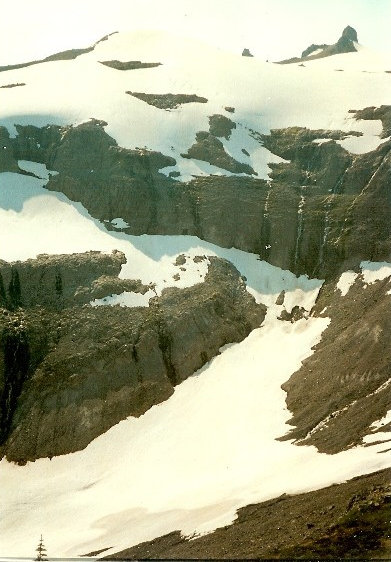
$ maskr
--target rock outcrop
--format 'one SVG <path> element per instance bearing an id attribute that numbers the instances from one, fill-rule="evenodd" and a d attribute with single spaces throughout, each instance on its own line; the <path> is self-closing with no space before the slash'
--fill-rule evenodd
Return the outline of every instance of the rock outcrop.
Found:
<path id="1" fill-rule="evenodd" d="M 4 288 L 2 305 L 12 309 L 19 307 L 28 308 L 40 306 L 47 308 L 59 309 L 77 304 L 85 304 L 96 298 L 115 292 L 114 288 L 118 289 L 119 293 L 129 289 L 144 293 L 150 288 L 135 281 L 117 279 L 122 266 L 126 261 L 124 254 L 120 252 L 105 254 L 91 251 L 84 254 L 58 255 L 40 255 L 35 259 L 19 262 L 10 263 L 0 260 L 0 281 Z"/>
<path id="2" fill-rule="evenodd" d="M 128 70 L 134 70 L 146 68 L 150 68 L 157 67 L 161 65 L 161 63 L 156 63 L 137 61 L 126 61 L 112 60 L 110 61 L 100 61 L 101 64 L 114 69 L 123 71 Z"/>
<path id="3" fill-rule="evenodd" d="M 8 84 L 0 86 L 0 88 L 6 89 L 8 88 L 12 88 L 24 86 L 27 85 L 24 83 L 10 83 L 12 84 Z"/>
<path id="4" fill-rule="evenodd" d="M 209 131 L 211 135 L 229 140 L 231 136 L 232 131 L 236 128 L 236 123 L 230 119 L 223 115 L 215 114 L 209 117 Z"/>
<path id="5" fill-rule="evenodd" d="M 137 92 L 127 91 L 126 93 L 149 104 L 160 109 L 170 110 L 178 108 L 181 105 L 189 103 L 207 103 L 207 99 L 203 97 L 192 94 L 193 95 L 185 94 L 174 94 L 170 93 L 164 94 L 154 94 Z"/>
<path id="6" fill-rule="evenodd" d="M 196 134 L 196 142 L 188 149 L 187 153 L 180 155 L 185 158 L 192 158 L 208 162 L 208 163 L 236 174 L 244 173 L 248 175 L 254 175 L 255 173 L 253 169 L 247 164 L 239 162 L 227 153 L 222 142 L 215 136 L 209 132 L 205 131 L 201 131 Z"/>
<path id="7" fill-rule="evenodd" d="M 301 127 L 273 130 L 266 136 L 252 131 L 254 138 L 275 154 L 290 161 L 269 164 L 271 181 L 236 176 L 230 177 L 213 176 L 195 178 L 188 183 L 180 183 L 160 172 L 162 168 L 175 165 L 175 158 L 144 149 L 122 149 L 104 130 L 105 123 L 94 120 L 77 127 L 48 126 L 43 128 L 17 126 L 18 135 L 15 139 L 5 138 L 2 160 L 3 169 L 17 171 L 17 159 L 40 161 L 60 174 L 52 176 L 47 186 L 48 190 L 61 191 L 72 200 L 81 202 L 94 217 L 107 223 L 120 216 L 129 226 L 123 229 L 130 234 L 183 234 L 194 235 L 225 247 L 232 247 L 259 254 L 262 259 L 298 274 L 330 278 L 347 269 L 357 267 L 360 261 L 367 259 L 382 261 L 390 258 L 390 238 L 391 204 L 386 187 L 390 180 L 391 141 L 386 141 L 374 151 L 359 155 L 352 155 L 337 142 L 349 135 L 361 135 L 356 132 L 312 130 Z M 200 158 L 235 172 L 253 173 L 250 167 L 235 160 L 225 152 L 223 142 L 213 134 L 205 131 L 197 134 L 197 142 L 188 150 L 187 157 Z M 357 118 L 382 118 L 387 134 L 389 107 L 383 106 L 377 110 L 371 108 L 356 113 Z M 227 135 L 232 124 L 211 115 L 210 126 L 215 133 Z M 318 144 L 317 139 L 329 140 Z"/>
<path id="8" fill-rule="evenodd" d="M 14 148 L 12 139 L 11 139 L 7 128 L 0 126 L 0 172 L 15 172 L 19 173 L 21 172 L 14 154 Z"/>
<path id="9" fill-rule="evenodd" d="M 350 26 L 344 28 L 341 36 L 336 43 L 331 45 L 323 44 L 313 44 L 311 45 L 303 51 L 301 57 L 297 57 L 280 61 L 279 64 L 287 64 L 307 61 L 343 53 L 356 52 L 357 50 L 354 43 L 358 43 L 358 39 L 356 30 Z"/>
<path id="10" fill-rule="evenodd" d="M 315 351 L 303 364 L 300 370 L 293 374 L 283 387 L 287 394 L 287 407 L 294 414 L 289 422 L 294 427 L 283 439 L 296 439 L 301 444 L 314 445 L 322 452 L 333 454 L 361 443 L 363 436 L 386 429 L 369 429 L 374 422 L 384 417 L 391 406 L 390 336 L 391 326 L 388 312 L 389 308 L 391 282 L 389 278 L 366 285 L 360 275 L 344 297 L 333 282 L 322 288 L 313 314 L 330 316 L 331 321 Z"/>
<path id="11" fill-rule="evenodd" d="M 248 48 L 244 48 L 242 52 L 242 56 L 245 57 L 253 57 L 253 56 Z"/>
<path id="12" fill-rule="evenodd" d="M 82 449 L 92 440 L 128 416 L 139 416 L 152 406 L 168 398 L 176 385 L 191 375 L 219 352 L 219 348 L 230 342 L 240 341 L 264 320 L 265 308 L 257 304 L 247 291 L 243 280 L 231 263 L 211 257 L 209 269 L 204 282 L 186 289 L 166 289 L 161 296 L 150 300 L 150 307 L 136 308 L 78 306 L 80 290 L 76 292 L 74 304 L 59 311 L 32 305 L 41 292 L 31 289 L 30 308 L 2 309 L 0 316 L 1 349 L 0 355 L 1 453 L 11 460 L 21 463 L 43 457 L 51 457 Z M 81 261 L 78 283 L 91 284 L 93 278 L 102 279 L 101 273 L 117 271 L 123 260 L 122 254 L 114 253 L 110 264 L 94 255 L 78 256 Z M 69 299 L 75 288 L 68 285 L 68 276 L 76 257 L 48 259 L 43 283 L 53 295 L 53 279 L 60 266 Z M 29 273 L 37 280 L 46 260 L 40 257 L 35 268 L 32 261 L 17 266 L 22 278 Z M 87 270 L 91 259 L 91 272 Z"/>

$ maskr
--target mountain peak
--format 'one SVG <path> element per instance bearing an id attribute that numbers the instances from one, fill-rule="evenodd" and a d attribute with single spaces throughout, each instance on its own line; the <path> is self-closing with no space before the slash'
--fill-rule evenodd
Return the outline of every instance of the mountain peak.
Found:
<path id="1" fill-rule="evenodd" d="M 301 57 L 297 57 L 281 61 L 282 64 L 285 64 L 301 62 L 308 60 L 318 59 L 338 54 L 354 52 L 357 50 L 354 43 L 358 41 L 357 31 L 352 27 L 348 25 L 343 29 L 342 34 L 336 43 L 331 45 L 323 44 L 312 44 L 302 52 Z"/>
<path id="2" fill-rule="evenodd" d="M 345 27 L 342 33 L 341 38 L 352 41 L 357 42 L 358 42 L 358 40 L 357 31 L 352 27 L 348 25 L 349 26 Z"/>

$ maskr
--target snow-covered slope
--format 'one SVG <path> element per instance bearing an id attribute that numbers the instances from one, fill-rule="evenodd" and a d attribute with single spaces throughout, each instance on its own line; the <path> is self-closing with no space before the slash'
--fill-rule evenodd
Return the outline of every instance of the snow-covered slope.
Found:
<path id="1" fill-rule="evenodd" d="M 178 528 L 188 534 L 208 531 L 232 521 L 238 507 L 287 492 L 305 491 L 388 466 L 389 458 L 378 454 L 385 446 L 360 447 L 332 456 L 319 454 L 314 447 L 298 447 L 289 442 L 278 442 L 274 440 L 285 431 L 289 413 L 284 406 L 284 394 L 280 386 L 311 351 L 328 322 L 327 318 L 304 319 L 293 325 L 275 320 L 276 310 L 271 310 L 264 326 L 254 332 L 240 344 L 230 346 L 208 365 L 177 388 L 175 394 L 166 402 L 153 408 L 140 418 L 122 422 L 94 441 L 84 451 L 50 460 L 45 458 L 20 468 L 2 460 L 0 474 L 3 493 L 1 532 L 3 550 L 11 555 L 30 554 L 38 533 L 44 528 L 49 549 L 59 555 L 74 556 L 112 546 L 111 553 Z M 23 535 L 23 549 L 19 541 Z"/>
<path id="2" fill-rule="evenodd" d="M 39 186 L 40 180 L 15 174 L 2 174 L 3 193 L 1 258 L 12 259 L 33 257 L 37 252 L 72 252 L 94 248 L 106 251 L 117 248 L 125 252 L 129 261 L 121 275 L 157 283 L 157 290 L 174 283 L 171 275 L 180 269 L 174 265 L 177 255 L 219 255 L 232 261 L 247 278 L 249 290 L 258 300 L 270 306 L 265 326 L 254 332 L 243 342 L 221 350 L 221 355 L 177 388 L 175 394 L 166 402 L 153 408 L 139 419 L 128 418 L 92 442 L 85 451 L 51 459 L 42 459 L 20 468 L 3 460 L 0 464 L 0 485 L 2 490 L 1 549 L 9 555 L 29 555 L 43 528 L 50 551 L 60 555 L 73 556 L 111 546 L 113 552 L 178 528 L 186 534 L 209 531 L 233 520 L 237 507 L 289 492 L 305 491 L 390 465 L 387 456 L 378 454 L 385 446 L 360 447 L 332 456 L 318 453 L 314 447 L 298 447 L 291 443 L 274 441 L 288 430 L 286 423 L 290 416 L 284 404 L 284 393 L 279 386 L 297 369 L 319 339 L 328 322 L 327 318 L 303 319 L 294 324 L 276 320 L 283 307 L 274 304 L 279 293 L 285 289 L 285 307 L 289 312 L 296 304 L 310 311 L 322 282 L 292 275 L 259 260 L 256 256 L 237 250 L 222 249 L 192 237 L 129 236 L 119 233 L 107 232 L 78 205 L 72 204 L 64 196 L 48 193 Z M 180 287 L 198 281 L 202 271 L 186 277 L 186 271 Z M 6 246 L 6 237 L 13 240 L 12 248 Z M 8 196 L 17 189 L 19 199 Z M 43 176 L 44 169 L 35 168 Z"/>
<path id="3" fill-rule="evenodd" d="M 271 129 L 292 126 L 363 131 L 364 137 L 355 137 L 354 152 L 364 152 L 380 143 L 381 122 L 362 123 L 354 121 L 347 111 L 389 102 L 390 81 L 387 60 L 363 48 L 356 52 L 312 61 L 304 68 L 295 65 L 283 66 L 214 49 L 194 41 L 157 32 L 115 33 L 108 40 L 98 43 L 94 50 L 73 60 L 48 62 L 0 74 L 0 84 L 25 83 L 23 87 L 0 89 L 0 123 L 12 127 L 13 123 L 44 125 L 48 123 L 77 124 L 94 117 L 108 122 L 107 132 L 116 139 L 119 145 L 130 148 L 145 147 L 175 157 L 178 168 L 168 168 L 166 172 L 178 169 L 186 180 L 193 174 L 226 173 L 199 161 L 182 159 L 181 155 L 193 144 L 197 131 L 208 130 L 208 115 L 225 113 L 238 124 L 230 142 L 223 141 L 229 154 L 252 166 L 260 177 L 267 177 L 267 162 L 281 161 L 249 137 L 250 129 L 265 133 Z M 159 109 L 126 93 L 127 91 L 158 94 L 195 94 L 207 99 L 208 103 L 189 103 L 170 111 Z M 99 64 L 106 60 L 160 62 L 162 66 L 122 71 Z M 224 111 L 226 106 L 236 108 L 232 116 Z M 247 158 L 241 151 L 242 147 L 249 153 Z"/>
<path id="4" fill-rule="evenodd" d="M 145 296 L 126 294 L 92 303 L 98 305 L 148 306 L 148 299 L 169 286 L 187 287 L 204 280 L 209 260 L 194 261 L 194 256 L 218 256 L 230 260 L 246 278 L 249 292 L 269 307 L 265 322 L 242 342 L 222 349 L 221 354 L 179 386 L 171 398 L 139 417 L 122 421 L 79 452 L 16 466 L 4 459 L 0 463 L 0 554 L 29 556 L 41 532 L 46 535 L 49 552 L 70 557 L 109 547 L 108 554 L 177 529 L 186 534 L 210 531 L 233 520 L 236 508 L 284 493 L 310 490 L 391 465 L 383 443 L 358 447 L 333 455 L 320 454 L 317 449 L 275 440 L 287 432 L 289 416 L 281 386 L 312 352 L 330 321 L 324 314 L 317 318 L 308 316 L 323 281 L 299 277 L 259 260 L 257 255 L 238 250 L 222 248 L 191 236 L 131 236 L 122 232 L 126 225 L 120 215 L 111 222 L 110 231 L 81 205 L 44 188 L 49 176 L 44 165 L 19 160 L 19 168 L 35 173 L 36 177 L 9 172 L 0 174 L 0 260 L 23 260 L 44 253 L 123 250 L 127 258 L 120 275 L 156 285 Z M 181 157 L 194 144 L 196 133 L 209 129 L 209 116 L 222 113 L 237 124 L 229 139 L 221 138 L 226 151 L 237 160 L 251 165 L 260 178 L 268 178 L 268 163 L 283 161 L 256 141 L 252 132 L 268 133 L 271 129 L 295 126 L 363 132 L 339 142 L 349 151 L 362 154 L 383 143 L 381 121 L 355 121 L 349 111 L 389 103 L 391 88 L 388 61 L 366 49 L 296 65 L 282 66 L 213 49 L 197 42 L 157 32 L 117 33 L 74 60 L 48 62 L 0 73 L 0 85 L 26 83 L 18 88 L 0 88 L 0 123 L 15 135 L 14 123 L 41 126 L 48 124 L 76 125 L 92 118 L 107 121 L 106 131 L 124 148 L 144 147 L 174 157 L 178 164 L 161 170 L 166 174 L 179 170 L 179 180 L 186 181 L 194 175 L 231 174 L 225 170 L 199 160 Z M 130 95 L 128 91 L 155 94 L 194 94 L 209 100 L 205 103 L 186 103 L 170 110 L 160 109 Z M 290 312 L 294 306 L 305 308 L 305 317 L 294 323 L 277 320 L 284 307 L 275 302 L 281 291 L 285 291 L 284 309 Z M 100 64 L 112 60 L 162 63 L 156 67 L 122 71 Z M 361 264 L 365 282 L 370 283 L 381 275 L 390 276 L 390 264 Z M 343 299 L 356 279 L 356 272 L 344 272 L 337 285 Z"/>

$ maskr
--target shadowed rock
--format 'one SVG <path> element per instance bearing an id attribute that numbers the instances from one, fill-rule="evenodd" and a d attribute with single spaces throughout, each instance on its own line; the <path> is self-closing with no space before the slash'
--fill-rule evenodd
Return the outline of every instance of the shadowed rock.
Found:
<path id="1" fill-rule="evenodd" d="M 74 304 L 57 312 L 48 308 L 36 307 L 3 312 L 0 316 L 0 340 L 6 342 L 0 350 L 0 403 L 3 416 L 1 453 L 9 459 L 21 463 L 43 457 L 51 457 L 82 449 L 95 438 L 128 416 L 139 416 L 152 406 L 167 399 L 173 393 L 173 387 L 190 376 L 218 353 L 220 348 L 228 343 L 242 340 L 264 320 L 265 306 L 256 304 L 235 267 L 225 260 L 210 258 L 209 269 L 204 282 L 186 289 L 166 288 L 161 296 L 151 299 L 149 307 L 140 308 L 79 306 L 76 293 Z M 24 338 L 8 337 L 9 326 L 16 327 Z M 91 257 L 93 270 L 95 256 L 85 254 L 86 263 Z M 121 255 L 114 254 L 112 260 L 116 261 Z"/>
<path id="2" fill-rule="evenodd" d="M 146 68 L 150 68 L 157 67 L 161 65 L 161 63 L 147 63 L 139 61 L 126 61 L 112 60 L 110 61 L 100 61 L 101 64 L 114 69 L 123 71 L 130 70 L 134 70 Z"/>
<path id="3" fill-rule="evenodd" d="M 175 109 L 183 104 L 192 103 L 207 103 L 208 100 L 206 98 L 198 96 L 194 94 L 191 95 L 187 94 L 174 94 L 170 93 L 164 94 L 151 94 L 136 92 L 127 91 L 126 93 L 151 105 L 160 109 Z"/>

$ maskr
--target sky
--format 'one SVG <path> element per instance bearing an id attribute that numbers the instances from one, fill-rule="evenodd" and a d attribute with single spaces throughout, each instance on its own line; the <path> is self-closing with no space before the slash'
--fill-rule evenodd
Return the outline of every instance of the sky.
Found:
<path id="1" fill-rule="evenodd" d="M 168 0 L 164 2 L 158 0 L 67 0 L 58 3 L 51 0 L 14 0 L 3 7 L 0 25 L 0 66 L 40 58 L 61 50 L 88 46 L 103 36 L 114 31 L 142 29 L 164 29 L 188 36 L 195 37 L 224 49 L 240 53 L 246 46 L 255 55 L 272 61 L 299 55 L 310 43 L 335 43 L 346 24 L 357 28 L 359 43 L 374 49 L 391 51 L 389 24 L 391 20 L 391 0 Z"/>

